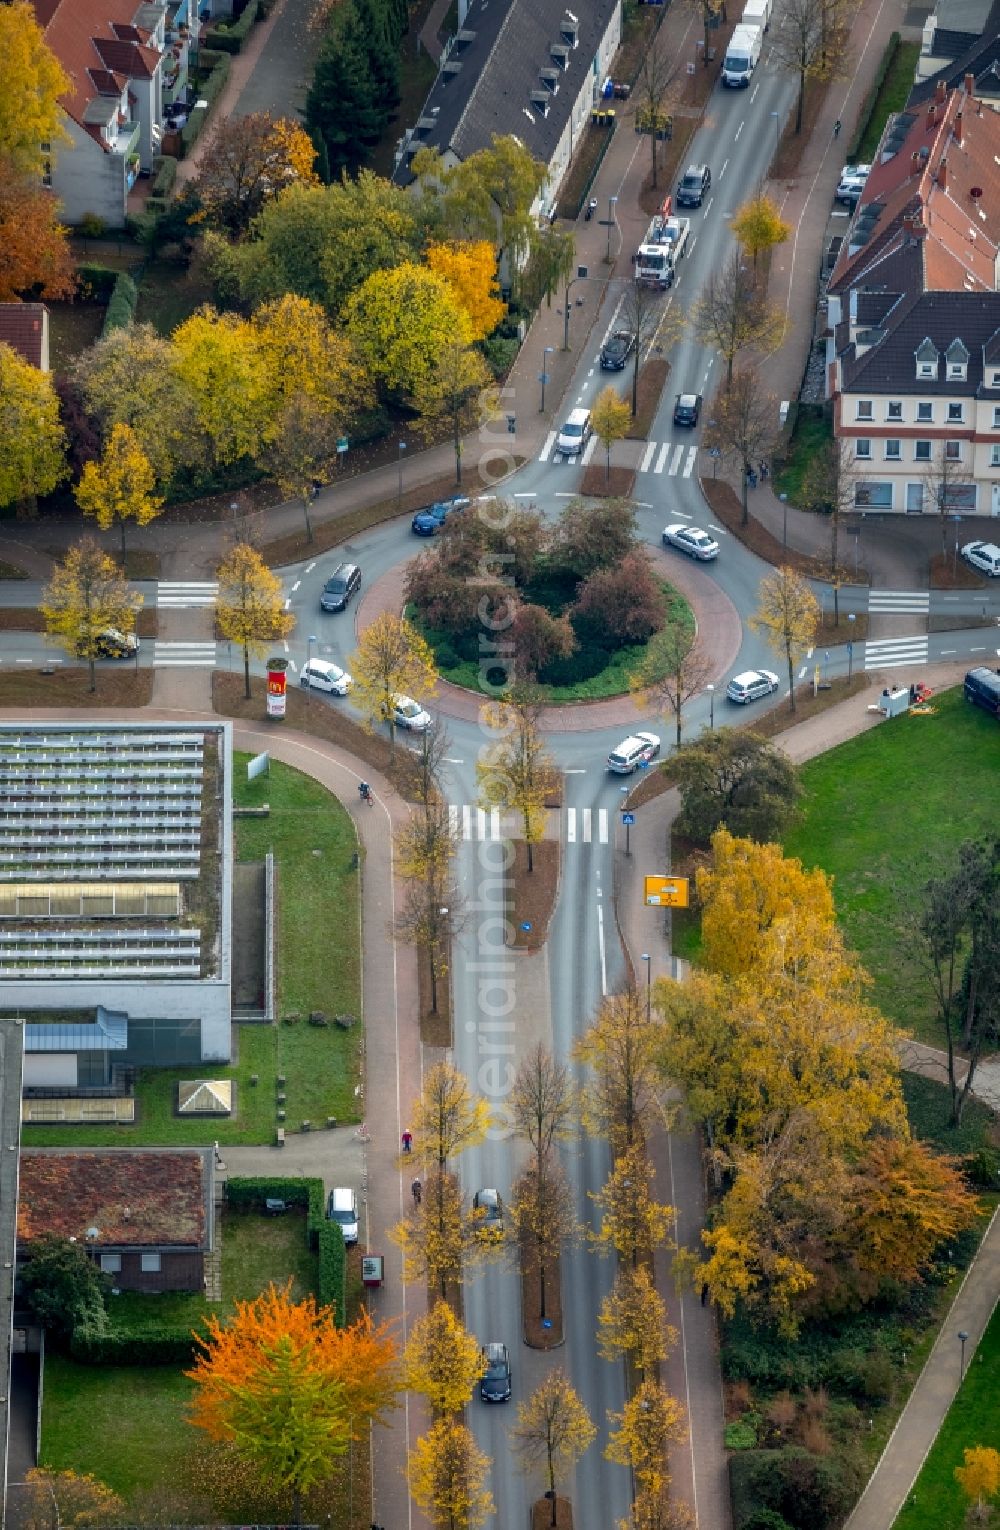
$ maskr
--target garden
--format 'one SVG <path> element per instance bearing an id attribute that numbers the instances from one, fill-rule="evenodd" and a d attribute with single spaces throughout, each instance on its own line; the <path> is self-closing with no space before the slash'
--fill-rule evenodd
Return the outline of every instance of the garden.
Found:
<path id="1" fill-rule="evenodd" d="M 243 1023 L 235 1029 L 234 1061 L 228 1066 L 208 1064 L 178 1069 L 147 1069 L 136 1079 L 137 1117 L 134 1126 L 87 1127 L 87 1145 L 172 1145 L 273 1142 L 276 1124 L 275 1078 L 284 1074 L 288 1130 L 295 1130 L 304 1120 L 321 1125 L 331 1116 L 345 1122 L 356 1118 L 355 1086 L 361 1074 L 359 875 L 356 862 L 357 841 L 350 817 L 334 796 L 301 772 L 272 761 L 269 775 L 246 781 L 247 754 L 234 756 L 234 801 L 249 806 L 269 805 L 267 817 L 235 819 L 237 859 L 260 862 L 271 849 L 276 865 L 278 1024 Z M 182 1120 L 174 1112 L 176 1086 L 180 1077 L 229 1077 L 236 1081 L 236 1111 L 232 1119 Z M 23 1134 L 27 1146 L 66 1146 L 66 1128 L 28 1127 Z M 358 1016 L 359 1023 L 350 1030 L 309 1024 L 306 1018 L 311 1012 Z"/>
<path id="2" fill-rule="evenodd" d="M 451 514 L 433 547 L 410 564 L 407 585 L 407 615 L 431 646 L 439 673 L 452 683 L 475 689 L 501 687 L 515 677 L 535 681 L 539 698 L 552 702 L 591 700 L 627 692 L 636 674 L 645 670 L 651 642 L 659 633 L 678 626 L 694 635 L 694 617 L 684 597 L 657 576 L 637 537 L 635 511 L 627 501 L 609 500 L 591 506 L 572 499 L 552 525 L 536 511 L 503 506 L 499 515 Z M 488 634 L 497 633 L 495 648 Z"/>

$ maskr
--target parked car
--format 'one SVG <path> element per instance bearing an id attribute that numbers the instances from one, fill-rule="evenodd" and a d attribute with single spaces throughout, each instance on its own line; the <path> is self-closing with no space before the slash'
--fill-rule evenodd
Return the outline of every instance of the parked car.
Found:
<path id="1" fill-rule="evenodd" d="M 973 541 L 964 545 L 961 549 L 963 558 L 979 571 L 991 577 L 1000 576 L 1000 546 L 982 541 Z"/>
<path id="2" fill-rule="evenodd" d="M 320 609 L 326 613 L 344 611 L 360 587 L 361 579 L 361 569 L 356 565 L 344 563 L 338 566 L 334 573 L 326 582 L 320 597 Z"/>
<path id="3" fill-rule="evenodd" d="M 415 534 L 423 536 L 432 536 L 443 527 L 449 513 L 466 508 L 472 502 L 468 496 L 455 496 L 448 500 L 435 502 L 416 512 L 411 522 L 411 529 Z"/>
<path id="4" fill-rule="evenodd" d="M 111 659 L 123 659 L 135 657 L 140 646 L 140 641 L 134 633 L 123 633 L 117 629 L 108 627 L 96 635 L 95 642 L 96 657 Z M 76 649 L 77 657 L 85 657 L 79 642 Z"/>
<path id="5" fill-rule="evenodd" d="M 602 370 L 622 370 L 635 347 L 635 334 L 628 330 L 618 330 L 610 336 L 601 349 L 600 363 Z"/>
<path id="6" fill-rule="evenodd" d="M 300 673 L 300 685 L 342 696 L 346 695 L 353 685 L 352 677 L 336 664 L 319 659 L 311 659 L 303 667 Z"/>
<path id="7" fill-rule="evenodd" d="M 345 1244 L 351 1247 L 358 1242 L 358 1215 L 356 1198 L 352 1189 L 345 1187 L 338 1187 L 330 1190 L 327 1206 L 327 1219 L 337 1223 L 341 1228 Z"/>
<path id="8" fill-rule="evenodd" d="M 678 206 L 701 206 L 704 198 L 711 186 L 711 171 L 707 164 L 689 166 L 678 185 L 675 199 Z"/>
<path id="9" fill-rule="evenodd" d="M 660 737 L 649 732 L 638 732 L 622 741 L 608 756 L 608 771 L 618 774 L 631 774 L 643 763 L 647 763 L 659 755 L 661 744 Z"/>
<path id="10" fill-rule="evenodd" d="M 413 699 L 404 695 L 399 695 L 394 698 L 393 709 L 393 715 L 396 726 L 410 731 L 421 732 L 425 731 L 432 725 L 432 720 L 429 714 Z"/>
<path id="11" fill-rule="evenodd" d="M 967 672 L 964 678 L 963 692 L 965 700 L 982 708 L 994 716 L 1000 716 L 1000 672 L 993 671 L 984 666 L 979 666 Z"/>
<path id="12" fill-rule="evenodd" d="M 703 397 L 699 394 L 686 393 L 677 395 L 673 416 L 674 424 L 684 426 L 695 426 L 698 422 Z"/>
<path id="13" fill-rule="evenodd" d="M 511 1369 L 507 1345 L 495 1342 L 486 1344 L 483 1348 L 483 1357 L 486 1365 L 486 1369 L 480 1384 L 480 1395 L 484 1402 L 505 1402 L 511 1398 Z"/>
<path id="14" fill-rule="evenodd" d="M 665 526 L 662 536 L 663 545 L 674 547 L 701 561 L 707 561 L 717 558 L 719 551 L 719 544 L 709 536 L 707 532 L 697 527 L 680 524 Z"/>
<path id="15" fill-rule="evenodd" d="M 779 677 L 775 673 L 768 670 L 749 670 L 739 674 L 731 679 L 727 687 L 726 694 L 728 699 L 736 703 L 747 704 L 771 694 L 778 689 Z"/>
<path id="16" fill-rule="evenodd" d="M 869 174 L 872 168 L 871 164 L 858 164 L 853 166 L 845 166 L 835 194 L 835 199 L 839 202 L 852 206 L 859 200 L 863 191 Z"/>

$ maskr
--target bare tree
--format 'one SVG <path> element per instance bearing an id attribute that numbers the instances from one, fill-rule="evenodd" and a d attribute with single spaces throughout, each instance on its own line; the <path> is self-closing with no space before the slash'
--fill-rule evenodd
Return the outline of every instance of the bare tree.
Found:
<path id="1" fill-rule="evenodd" d="M 652 182 L 654 189 L 658 184 L 658 149 L 659 135 L 668 120 L 664 107 L 669 87 L 676 76 L 679 67 L 668 52 L 664 31 L 661 25 L 649 42 L 644 53 L 634 88 L 637 98 L 636 124 L 643 127 L 650 137 Z"/>
<path id="2" fill-rule="evenodd" d="M 676 747 L 680 747 L 682 740 L 683 709 L 687 702 L 704 689 L 713 674 L 713 661 L 700 643 L 694 628 L 673 621 L 656 633 L 647 646 L 640 669 L 630 679 L 630 690 L 662 715 L 674 718 L 676 730 Z"/>
<path id="3" fill-rule="evenodd" d="M 815 512 L 829 515 L 831 532 L 830 549 L 830 571 L 834 592 L 834 620 L 839 622 L 839 536 L 841 516 L 855 510 L 859 502 L 859 493 L 864 494 L 862 477 L 850 442 L 832 438 L 813 454 L 803 475 L 801 501 L 803 508 Z"/>
<path id="4" fill-rule="evenodd" d="M 828 43 L 832 0 L 784 0 L 781 25 L 772 27 L 770 34 L 773 60 L 781 70 L 798 75 L 798 88 L 794 132 L 798 135 L 802 128 L 805 85 L 807 78 L 830 78 L 833 73 L 833 55 Z"/>
<path id="5" fill-rule="evenodd" d="M 963 467 L 961 460 L 948 455 L 948 442 L 941 442 L 938 456 L 932 456 L 931 463 L 923 477 L 923 488 L 939 518 L 941 533 L 942 558 L 947 555 L 947 535 L 949 518 L 960 513 L 964 500 L 958 488 L 968 483 L 968 472 Z"/>
<path id="6" fill-rule="evenodd" d="M 509 1103 L 515 1129 L 528 1140 L 535 1154 L 537 1173 L 541 1173 L 542 1160 L 556 1142 L 571 1134 L 575 1104 L 574 1093 L 569 1071 L 563 1064 L 557 1063 L 550 1052 L 539 1042 L 518 1067 Z"/>
<path id="7" fill-rule="evenodd" d="M 725 264 L 710 275 L 694 312 L 694 326 L 697 337 L 720 352 L 726 363 L 727 371 L 726 385 L 731 387 L 735 359 L 746 349 L 774 347 L 783 332 L 784 318 L 780 311 L 769 305 L 752 272 L 744 266 L 740 252 L 735 249 Z"/>
<path id="8" fill-rule="evenodd" d="M 654 342 L 659 349 L 672 344 L 678 339 L 684 325 L 678 310 L 665 307 L 659 293 L 634 280 L 626 287 L 621 311 L 621 326 L 630 332 L 634 340 L 631 410 L 634 418 L 637 412 L 639 372 L 643 354 Z"/>
<path id="9" fill-rule="evenodd" d="M 710 423 L 705 433 L 704 445 L 716 447 L 723 458 L 734 461 L 739 468 L 741 481 L 742 525 L 749 522 L 748 497 L 748 475 L 760 461 L 772 454 L 779 429 L 778 402 L 773 395 L 762 392 L 758 379 L 751 370 L 742 368 L 733 374 L 728 389 L 721 391 L 714 404 Z"/>

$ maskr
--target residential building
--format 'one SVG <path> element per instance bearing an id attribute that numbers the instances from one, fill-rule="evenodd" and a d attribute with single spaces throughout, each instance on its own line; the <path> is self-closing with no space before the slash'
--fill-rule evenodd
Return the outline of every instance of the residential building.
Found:
<path id="1" fill-rule="evenodd" d="M 70 78 L 71 87 L 61 99 L 64 126 L 70 141 L 41 146 L 53 155 L 45 162 L 44 181 L 61 201 L 63 218 L 73 226 L 89 213 L 99 216 L 111 228 L 124 227 L 128 194 L 140 174 L 148 174 L 161 147 L 166 107 L 187 93 L 190 48 L 196 43 L 199 12 L 194 0 L 46 0 L 32 0 L 47 43 Z"/>
<path id="2" fill-rule="evenodd" d="M 537 210 L 551 209 L 618 48 L 621 36 L 621 0 L 599 0 L 574 12 L 561 0 L 471 0 L 464 18 L 443 54 L 440 70 L 417 121 L 400 142 L 394 179 L 403 186 L 412 182 L 412 156 L 424 146 L 437 149 L 449 167 L 492 145 L 495 136 L 515 136 L 548 170 Z"/>
<path id="3" fill-rule="evenodd" d="M 80 1091 L 97 1107 L 107 1095 L 126 1095 L 134 1068 L 227 1062 L 231 1054 L 232 870 L 231 727 L 225 723 L 197 725 L 0 724 L 0 1001 L 3 1017 L 24 1019 L 24 1120 L 66 1120 L 66 1102 Z"/>
<path id="4" fill-rule="evenodd" d="M 0 303 L 0 344 L 8 344 L 29 364 L 44 372 L 49 372 L 49 311 L 43 303 L 11 303 Z"/>
<path id="5" fill-rule="evenodd" d="M 213 1248 L 214 1152 L 210 1149 L 147 1150 L 123 1149 L 21 1149 L 17 1221 L 18 1261 L 30 1259 L 32 1243 L 46 1234 L 79 1241 L 117 1289 L 143 1292 L 204 1291 L 205 1257 Z"/>
<path id="6" fill-rule="evenodd" d="M 827 392 L 833 402 L 835 435 L 847 446 L 855 472 L 855 503 L 860 510 L 1000 516 L 1000 114 L 974 95 L 971 75 L 961 90 L 949 92 L 941 81 L 926 108 L 907 110 L 891 119 L 832 273 L 828 297 Z"/>
<path id="7" fill-rule="evenodd" d="M 995 34 L 1000 26 L 1000 7 L 997 0 L 938 0 L 923 26 L 920 55 L 917 62 L 916 77 L 918 82 L 935 79 L 941 71 L 951 71 L 958 61 L 966 59 L 970 51 L 980 48 L 985 38 Z M 960 84 L 964 78 L 963 72 L 954 83 Z"/>

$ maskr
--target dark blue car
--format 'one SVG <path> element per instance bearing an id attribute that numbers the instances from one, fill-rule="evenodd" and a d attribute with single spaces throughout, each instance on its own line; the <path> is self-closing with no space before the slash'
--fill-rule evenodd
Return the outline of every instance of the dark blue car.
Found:
<path id="1" fill-rule="evenodd" d="M 445 501 L 438 501 L 422 509 L 415 514 L 411 523 L 411 528 L 414 533 L 421 536 L 432 536 L 441 528 L 450 512 L 463 509 L 471 503 L 469 497 L 459 495 Z"/>

